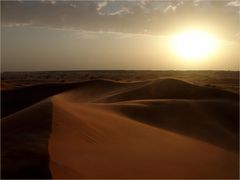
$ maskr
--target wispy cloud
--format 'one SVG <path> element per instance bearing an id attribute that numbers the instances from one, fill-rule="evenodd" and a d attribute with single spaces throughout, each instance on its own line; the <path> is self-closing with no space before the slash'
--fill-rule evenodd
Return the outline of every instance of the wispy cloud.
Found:
<path id="1" fill-rule="evenodd" d="M 163 11 L 165 13 L 171 12 L 175 12 L 175 11 L 177 7 L 175 6 L 170 5 L 166 7 Z"/>
<path id="2" fill-rule="evenodd" d="M 117 15 L 122 15 L 131 13 L 129 9 L 125 7 L 122 7 L 122 8 L 114 12 L 107 14 L 112 16 Z"/>
<path id="3" fill-rule="evenodd" d="M 157 36 L 149 34 L 143 34 L 129 33 L 115 32 L 109 31 L 105 32 L 101 31 L 95 32 L 97 31 L 74 31 L 74 36 L 72 37 L 80 40 L 83 39 L 91 40 L 98 39 L 102 38 L 111 37 L 111 39 L 124 39 L 136 37 L 142 37 L 155 38 L 159 38 L 164 39 L 162 38 L 167 38 L 167 36 Z"/>
<path id="4" fill-rule="evenodd" d="M 56 4 L 57 0 L 41 0 L 41 2 L 45 3 L 49 3 L 53 5 Z"/>
<path id="5" fill-rule="evenodd" d="M 234 0 L 236 1 L 231 1 L 227 3 L 227 6 L 240 7 L 240 0 Z"/>
<path id="6" fill-rule="evenodd" d="M 98 4 L 97 8 L 96 8 L 99 13 L 100 13 L 101 10 L 106 6 L 107 6 L 107 1 L 101 1 L 103 2 L 98 2 Z"/>

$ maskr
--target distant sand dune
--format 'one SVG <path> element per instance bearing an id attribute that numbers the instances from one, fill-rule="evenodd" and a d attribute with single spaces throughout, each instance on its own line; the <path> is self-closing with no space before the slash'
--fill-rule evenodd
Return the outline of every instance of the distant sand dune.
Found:
<path id="1" fill-rule="evenodd" d="M 107 102 L 111 102 L 131 100 L 148 99 L 198 99 L 219 98 L 235 98 L 239 97 L 236 94 L 212 88 L 204 87 L 197 86 L 180 80 L 172 79 L 160 79 L 158 80 L 154 80 L 147 83 L 142 87 L 137 88 L 118 95 L 113 96 L 110 98 L 106 99 Z"/>
<path id="2" fill-rule="evenodd" d="M 199 86 L 175 79 L 159 79 L 148 81 L 129 83 L 124 83 L 102 80 L 97 80 L 80 83 L 67 91 L 52 96 L 50 104 L 42 103 L 34 105 L 7 117 L 2 120 L 2 128 L 6 134 L 5 139 L 9 140 L 14 135 L 13 139 L 4 145 L 4 151 L 2 155 L 6 164 L 4 171 L 6 177 L 20 173 L 16 168 L 21 167 L 25 168 L 29 166 L 39 170 L 28 175 L 37 176 L 42 166 L 46 173 L 47 164 L 48 162 L 52 178 L 217 178 L 238 178 L 238 117 L 238 95 L 233 93 L 213 88 Z M 33 151 L 34 155 L 29 154 L 29 159 L 20 161 L 11 169 L 11 152 L 17 151 L 21 146 L 26 152 Z M 16 138 L 15 132 L 33 136 L 34 143 L 24 137 Z M 44 164 L 32 166 L 39 157 L 45 157 Z M 44 150 L 40 151 L 36 144 L 48 144 Z M 20 151 L 15 158 L 19 159 L 22 155 Z M 51 175 L 45 173 L 45 178 Z"/>

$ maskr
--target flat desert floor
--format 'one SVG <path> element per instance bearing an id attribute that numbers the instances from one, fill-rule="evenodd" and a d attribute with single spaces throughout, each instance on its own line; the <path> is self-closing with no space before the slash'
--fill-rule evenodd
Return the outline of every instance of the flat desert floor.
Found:
<path id="1" fill-rule="evenodd" d="M 26 72 L 2 73 L 1 94 L 2 107 L 1 111 L 2 149 L 1 153 L 2 163 L 1 167 L 2 177 L 8 179 L 14 178 L 61 179 L 77 179 L 86 178 L 99 179 L 103 178 L 122 179 L 130 178 L 141 179 L 149 178 L 165 179 L 169 178 L 176 179 L 208 179 L 212 178 L 219 179 L 239 179 L 239 73 L 224 71 L 79 71 L 63 72 Z"/>

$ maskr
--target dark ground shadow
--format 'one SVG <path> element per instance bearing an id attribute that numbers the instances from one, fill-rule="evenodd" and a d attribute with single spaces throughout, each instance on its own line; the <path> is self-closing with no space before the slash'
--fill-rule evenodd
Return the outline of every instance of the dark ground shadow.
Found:
<path id="1" fill-rule="evenodd" d="M 2 119 L 1 122 L 1 179 L 51 179 L 51 173 L 49 168 L 49 164 L 48 141 L 51 133 L 52 125 L 52 104 L 49 100 L 45 100 L 14 114 Z"/>

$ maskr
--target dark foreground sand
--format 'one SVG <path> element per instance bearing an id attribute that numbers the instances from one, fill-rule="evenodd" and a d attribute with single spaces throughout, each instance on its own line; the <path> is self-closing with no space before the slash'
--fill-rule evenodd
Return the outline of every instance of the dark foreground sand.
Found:
<path id="1" fill-rule="evenodd" d="M 95 80 L 78 83 L 59 85 L 38 85 L 37 88 L 27 86 L 23 91 L 31 96 L 27 103 L 20 103 L 8 111 L 16 113 L 7 114 L 2 120 L 2 178 L 107 178 L 228 178 L 238 178 L 239 173 L 238 158 L 238 137 L 239 133 L 238 124 L 239 117 L 238 112 L 239 107 L 238 94 L 212 87 L 200 86 L 176 79 L 167 78 L 141 81 L 131 83 L 103 80 Z M 19 100 L 23 92 L 16 92 L 14 97 Z M 33 98 L 42 92 L 46 93 L 39 98 Z M 5 92 L 6 97 L 10 96 Z"/>

